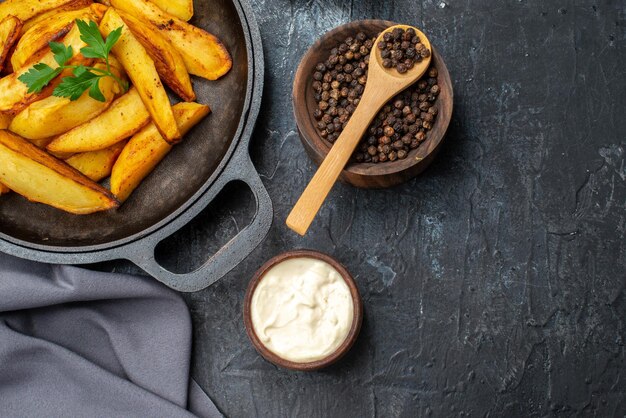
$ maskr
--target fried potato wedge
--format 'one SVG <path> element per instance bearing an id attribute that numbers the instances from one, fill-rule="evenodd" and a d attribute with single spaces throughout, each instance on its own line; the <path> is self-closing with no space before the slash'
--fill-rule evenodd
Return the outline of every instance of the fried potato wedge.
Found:
<path id="1" fill-rule="evenodd" d="M 50 96 L 31 104 L 15 116 L 9 126 L 9 130 L 29 140 L 40 140 L 65 133 L 76 127 L 85 123 L 99 115 L 109 107 L 116 96 L 122 93 L 122 89 L 112 77 L 104 77 L 99 80 L 99 87 L 105 98 L 105 102 L 101 102 L 90 97 L 87 90 L 78 100 L 72 101 L 68 98 Z M 121 77 L 122 75 L 113 64 L 111 68 L 112 72 Z M 106 64 L 100 63 L 95 65 L 95 68 L 106 69 Z"/>
<path id="2" fill-rule="evenodd" d="M 8 16 L 0 21 L 0 72 L 4 68 L 4 64 L 10 52 L 14 45 L 18 40 L 22 29 L 22 22 L 16 17 L 12 16 Z"/>
<path id="3" fill-rule="evenodd" d="M 37 15 L 25 21 L 22 29 L 22 33 L 24 33 L 34 26 L 45 20 L 52 19 L 58 14 L 80 9 L 83 9 L 92 5 L 93 5 L 92 0 L 74 0 L 64 5 L 47 11 Z M 99 5 L 105 8 L 107 7 L 103 5 Z M 104 11 L 101 13 L 104 14 Z"/>
<path id="4" fill-rule="evenodd" d="M 40 14 L 59 7 L 65 7 L 80 0 L 6 0 L 0 4 L 0 21 L 9 15 L 15 16 L 23 22 L 31 18 Z"/>
<path id="5" fill-rule="evenodd" d="M 86 20 L 91 20 L 98 22 L 102 18 L 103 10 L 97 5 L 93 5 L 87 8 L 59 13 L 33 26 L 28 30 L 23 33 L 11 57 L 11 64 L 14 71 L 19 69 L 28 63 L 36 52 L 48 46 L 49 41 L 56 41 L 66 35 L 75 24 L 75 19 Z"/>
<path id="6" fill-rule="evenodd" d="M 185 21 L 189 21 L 193 17 L 194 11 L 193 4 L 193 0 L 153 0 L 151 1 L 161 9 L 167 13 Z"/>
<path id="7" fill-rule="evenodd" d="M 111 5 L 142 20 L 152 23 L 170 42 L 179 52 L 182 56 L 189 73 L 211 80 L 215 80 L 226 74 L 232 68 L 232 59 L 227 50 L 218 38 L 211 34 L 161 10 L 154 4 L 147 0 L 110 0 Z"/>
<path id="8" fill-rule="evenodd" d="M 113 102 L 110 107 L 98 116 L 55 138 L 46 148 L 54 154 L 70 154 L 94 151 L 105 149 L 131 136 L 138 131 L 150 121 L 150 116 L 136 88 L 134 86 L 125 94 Z"/>
<path id="9" fill-rule="evenodd" d="M 0 113 L 0 129 L 6 129 L 9 127 L 12 122 L 12 117 L 11 115 L 3 114 Z"/>
<path id="10" fill-rule="evenodd" d="M 71 70 L 66 70 L 39 93 L 28 93 L 28 87 L 17 78 L 30 70 L 31 66 L 27 65 L 21 69 L 11 74 L 0 79 L 0 113 L 4 113 L 15 115 L 25 108 L 31 103 L 51 95 L 53 90 L 63 77 L 71 74 Z M 61 42 L 67 46 L 71 46 L 74 51 L 78 51 L 86 45 L 80 38 L 80 33 L 76 25 L 74 26 Z M 53 54 L 48 48 L 35 55 L 33 60 L 33 64 L 40 62 L 44 63 L 54 68 L 58 67 Z M 75 65 L 92 63 L 92 61 L 83 57 L 81 54 L 75 54 L 70 63 Z"/>
<path id="11" fill-rule="evenodd" d="M 173 143 L 180 141 L 181 135 L 177 127 L 168 97 L 161 82 L 153 61 L 144 48 L 118 14 L 113 8 L 109 8 L 101 21 L 100 29 L 104 36 L 108 36 L 110 32 L 119 27 L 123 27 L 120 38 L 113 48 L 112 53 L 121 63 L 140 96 L 156 127 L 167 141 Z"/>
<path id="12" fill-rule="evenodd" d="M 186 101 L 193 102 L 196 98 L 188 72 L 183 59 L 181 55 L 157 29 L 149 23 L 144 22 L 127 13 L 118 12 L 131 31 L 143 46 L 148 54 L 154 62 L 155 67 L 162 81 L 167 85 L 181 98 Z"/>
<path id="13" fill-rule="evenodd" d="M 12 190 L 35 202 L 44 203 L 62 210 L 77 214 L 87 214 L 119 207 L 119 202 L 105 189 L 65 163 L 56 159 L 38 148 L 26 140 L 4 129 L 0 135 L 0 182 Z"/>
<path id="14" fill-rule="evenodd" d="M 78 154 L 74 155 L 66 160 L 64 161 L 92 180 L 98 182 L 110 176 L 112 171 L 113 166 L 121 152 L 126 145 L 126 141 L 122 141 L 109 148 L 102 150 Z"/>
<path id="15" fill-rule="evenodd" d="M 165 141 L 153 124 L 149 124 L 131 138 L 114 165 L 111 176 L 111 190 L 121 202 L 125 201 L 142 181 L 172 149 L 172 145 Z M 211 112 L 209 106 L 196 103 L 179 103 L 173 106 L 173 110 L 179 129 L 183 135 Z"/>
<path id="16" fill-rule="evenodd" d="M 11 191 L 8 187 L 1 183 L 0 184 L 0 195 L 3 195 L 9 193 Z"/>
<path id="17" fill-rule="evenodd" d="M 30 140 L 28 141 L 32 143 L 39 148 L 45 150 L 47 146 L 53 139 L 54 138 L 44 138 L 42 139 L 36 139 Z M 64 157 L 67 158 L 71 156 L 71 154 L 68 154 Z"/>

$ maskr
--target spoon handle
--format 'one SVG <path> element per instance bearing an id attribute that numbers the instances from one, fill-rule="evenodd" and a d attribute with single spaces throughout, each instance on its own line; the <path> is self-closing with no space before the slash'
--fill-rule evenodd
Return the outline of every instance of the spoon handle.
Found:
<path id="1" fill-rule="evenodd" d="M 372 94 L 366 89 L 358 106 L 347 124 L 318 169 L 287 218 L 286 223 L 289 228 L 301 235 L 305 235 L 308 229 L 340 174 L 348 162 L 365 131 L 386 99 L 383 95 Z"/>

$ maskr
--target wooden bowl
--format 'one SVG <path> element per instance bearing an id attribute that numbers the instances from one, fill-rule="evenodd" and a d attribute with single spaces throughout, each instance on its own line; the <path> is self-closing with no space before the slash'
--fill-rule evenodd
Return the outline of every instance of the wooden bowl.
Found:
<path id="1" fill-rule="evenodd" d="M 363 317 L 363 307 L 359 292 L 353 278 L 343 265 L 333 258 L 320 252 L 309 250 L 293 250 L 276 256 L 269 260 L 256 272 L 248 286 L 244 303 L 244 322 L 247 333 L 257 351 L 267 360 L 283 368 L 299 371 L 314 371 L 328 366 L 336 362 L 348 352 L 356 340 L 360 331 Z M 251 308 L 252 298 L 257 286 L 263 278 L 266 272 L 276 265 L 291 258 L 311 258 L 320 260 L 329 264 L 338 271 L 350 289 L 353 301 L 353 320 L 352 325 L 344 341 L 335 352 L 324 358 L 313 362 L 303 363 L 295 362 L 284 359 L 270 351 L 259 339 L 252 325 Z"/>
<path id="2" fill-rule="evenodd" d="M 341 174 L 340 180 L 358 187 L 367 188 L 380 188 L 394 186 L 410 179 L 423 171 L 433 160 L 441 144 L 450 123 L 453 107 L 453 93 L 451 80 L 443 59 L 433 46 L 432 62 L 438 70 L 438 84 L 441 89 L 436 102 L 439 111 L 432 128 L 428 133 L 426 139 L 418 148 L 411 150 L 406 159 L 380 163 L 349 163 Z M 331 148 L 331 144 L 320 136 L 316 128 L 316 122 L 313 116 L 313 111 L 316 107 L 312 85 L 312 78 L 317 63 L 325 61 L 330 54 L 331 50 L 349 36 L 353 37 L 359 32 L 363 32 L 370 38 L 396 23 L 382 20 L 361 20 L 342 25 L 324 34 L 307 52 L 301 61 L 294 78 L 292 101 L 297 126 L 304 147 L 311 159 L 319 166 Z"/>

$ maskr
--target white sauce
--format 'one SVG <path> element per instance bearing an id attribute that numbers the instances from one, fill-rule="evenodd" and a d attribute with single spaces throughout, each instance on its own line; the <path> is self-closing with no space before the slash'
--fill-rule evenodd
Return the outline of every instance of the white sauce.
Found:
<path id="1" fill-rule="evenodd" d="M 261 341 L 271 352 L 284 359 L 300 363 L 307 363 L 323 359 L 336 351 L 345 340 L 353 323 L 353 301 L 349 287 L 336 269 L 326 262 L 311 258 L 301 257 L 288 259 L 276 265 L 266 272 L 254 291 L 251 303 L 251 317 L 254 330 Z"/>

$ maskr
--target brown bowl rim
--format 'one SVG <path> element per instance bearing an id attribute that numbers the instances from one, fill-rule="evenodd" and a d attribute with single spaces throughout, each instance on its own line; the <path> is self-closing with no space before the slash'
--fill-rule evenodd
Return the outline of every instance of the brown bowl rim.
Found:
<path id="1" fill-rule="evenodd" d="M 244 303 L 244 322 L 247 334 L 255 348 L 265 359 L 278 366 L 295 371 L 315 371 L 331 365 L 343 357 L 351 348 L 359 335 L 363 318 L 363 311 L 362 300 L 355 281 L 349 272 L 339 261 L 328 255 L 314 250 L 300 249 L 285 252 L 270 259 L 256 271 L 247 288 Z M 251 312 L 251 303 L 254 292 L 266 273 L 277 264 L 292 258 L 312 258 L 326 262 L 336 269 L 349 287 L 353 301 L 353 322 L 346 338 L 336 351 L 324 358 L 313 362 L 300 363 L 287 360 L 271 352 L 259 339 L 252 325 Z"/>
<path id="2" fill-rule="evenodd" d="M 365 19 L 352 21 L 333 28 L 319 37 L 303 56 L 298 65 L 295 75 L 292 88 L 292 108 L 300 137 L 314 148 L 325 158 L 332 147 L 327 141 L 320 137 L 312 123 L 312 113 L 308 111 L 305 86 L 306 82 L 304 63 L 310 60 L 311 56 L 326 42 L 335 35 L 351 27 L 377 25 L 393 26 L 400 23 L 379 19 Z M 406 159 L 382 163 L 360 163 L 350 162 L 342 171 L 361 176 L 387 176 L 401 173 L 425 161 L 430 162 L 427 157 L 436 152 L 445 137 L 452 118 L 454 98 L 452 82 L 444 60 L 431 41 L 433 61 L 439 63 L 438 70 L 449 88 L 449 113 L 445 119 L 438 117 L 434 123 L 443 123 L 441 134 L 436 138 L 429 138 L 416 149 L 410 151 Z M 302 127 L 305 123 L 310 123 L 319 141 L 313 141 Z M 298 105 L 303 102 L 309 122 L 303 121 L 298 110 Z M 427 152 L 419 159 L 415 158 L 416 154 L 428 144 Z M 324 147 L 316 146 L 316 142 L 320 142 Z"/>

